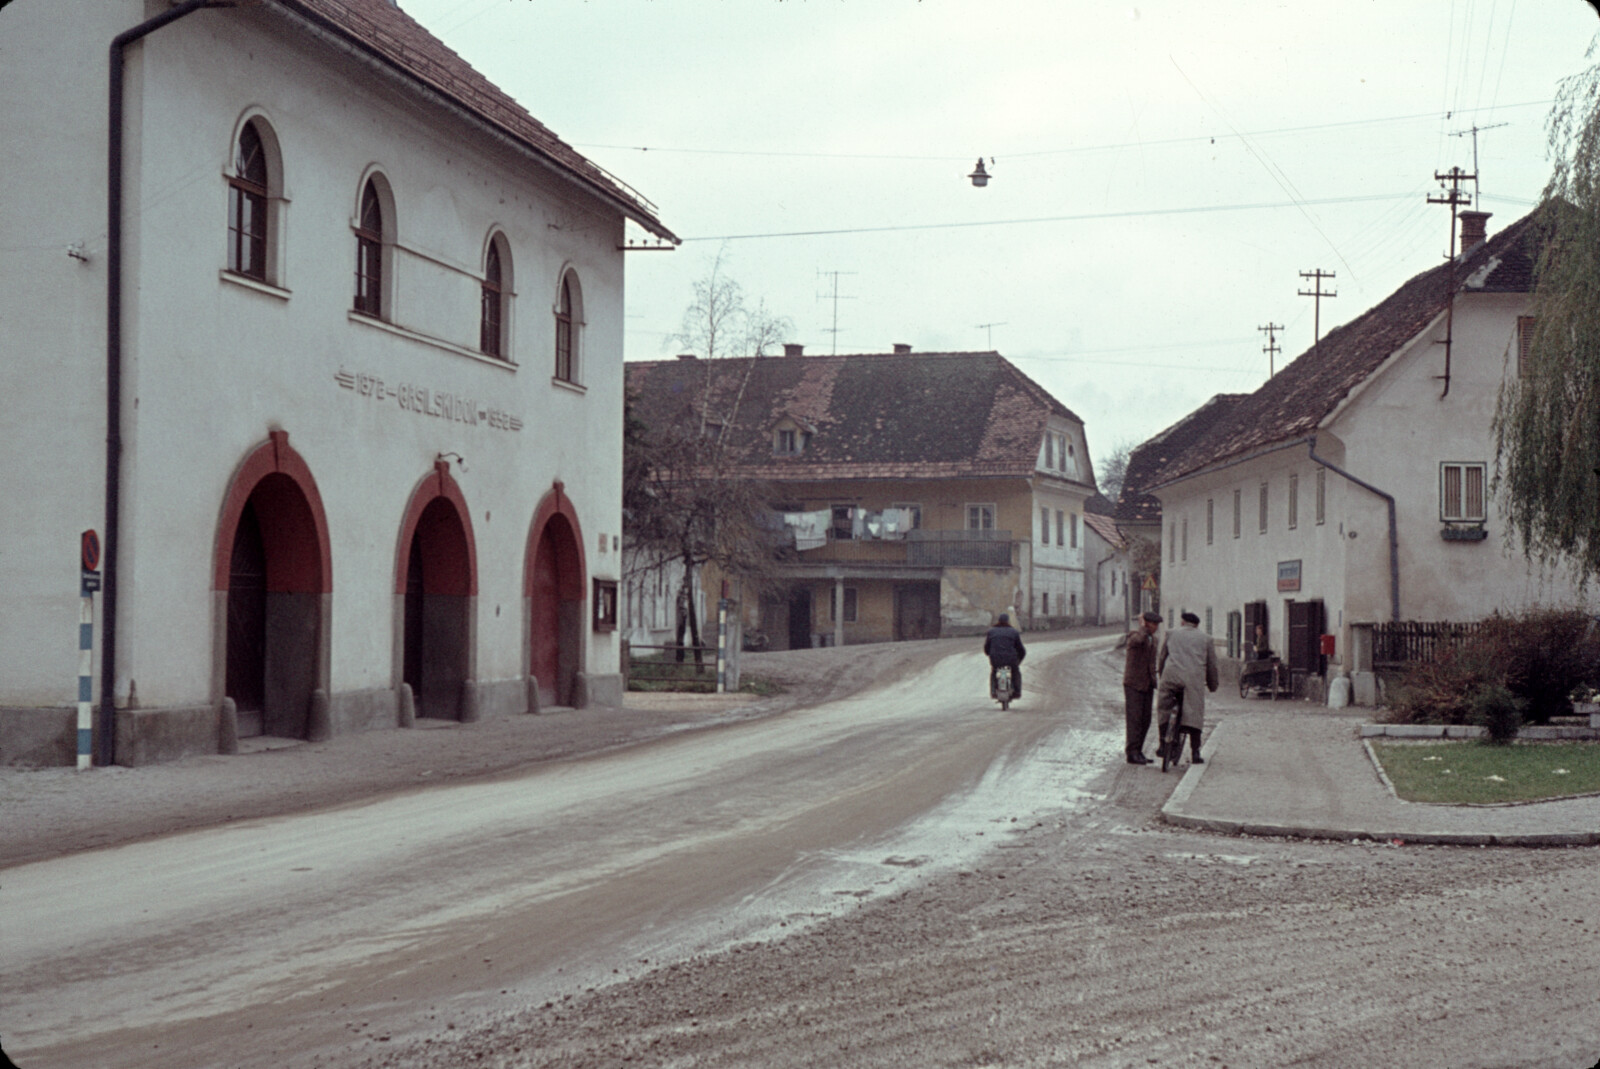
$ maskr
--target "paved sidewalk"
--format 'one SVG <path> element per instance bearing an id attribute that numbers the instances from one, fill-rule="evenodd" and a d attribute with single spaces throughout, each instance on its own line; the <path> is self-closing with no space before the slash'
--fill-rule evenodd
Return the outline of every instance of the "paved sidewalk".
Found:
<path id="1" fill-rule="evenodd" d="M 1370 719 L 1371 710 L 1332 710 L 1319 705 L 1296 702 L 1251 702 L 1219 696 L 1208 702 L 1207 714 L 1214 722 L 1202 751 L 1205 764 L 1184 767 L 1184 777 L 1161 812 L 1164 820 L 1171 824 L 1239 834 L 1479 845 L 1555 846 L 1600 844 L 1600 796 L 1502 806 L 1463 806 L 1405 802 L 1397 799 L 1381 779 L 1359 736 L 1360 725 Z"/>

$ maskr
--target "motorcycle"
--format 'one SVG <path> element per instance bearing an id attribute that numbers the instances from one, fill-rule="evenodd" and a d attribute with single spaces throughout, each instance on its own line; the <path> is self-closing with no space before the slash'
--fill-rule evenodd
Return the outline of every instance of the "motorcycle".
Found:
<path id="1" fill-rule="evenodd" d="M 1002 665 L 994 669 L 993 684 L 991 692 L 991 698 L 999 703 L 1002 711 L 1006 711 L 1011 701 L 1020 696 L 1020 692 L 1015 689 L 1013 682 L 1014 677 L 1012 666 Z"/>

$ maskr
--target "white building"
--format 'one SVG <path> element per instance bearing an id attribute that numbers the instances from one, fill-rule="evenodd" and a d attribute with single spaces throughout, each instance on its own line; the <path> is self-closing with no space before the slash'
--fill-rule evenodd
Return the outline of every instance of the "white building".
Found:
<path id="1" fill-rule="evenodd" d="M 276 0 L 214 8 L 200 2 L 15 0 L 0 11 L 0 124 L 5 194 L 0 200 L 0 419 L 9 432 L 0 470 L 0 763 L 71 761 L 79 671 L 79 532 L 94 528 L 105 541 L 105 575 L 93 632 L 97 754 L 129 764 L 215 750 L 233 726 L 223 710 L 236 706 L 238 732 L 303 737 L 396 725 L 408 686 L 418 715 L 467 718 L 619 698 L 618 644 L 612 631 L 619 566 L 624 245 L 626 221 L 673 242 L 649 205 L 579 155 L 387 0 Z M 113 79 L 107 57 L 116 38 L 126 68 Z"/>
<path id="2" fill-rule="evenodd" d="M 1362 699 L 1372 694 L 1370 625 L 1392 620 L 1459 621 L 1479 619 L 1496 610 L 1574 603 L 1575 590 L 1556 579 L 1542 580 L 1508 541 L 1490 487 L 1495 449 L 1491 423 L 1501 382 L 1516 371 L 1532 325 L 1526 314 L 1538 236 L 1531 215 L 1485 241 L 1486 212 L 1463 212 L 1462 255 L 1412 279 L 1382 303 L 1335 331 L 1246 398 L 1231 398 L 1194 442 L 1171 454 L 1146 487 L 1160 499 L 1163 530 L 1161 600 L 1169 621 L 1189 609 L 1234 650 L 1262 620 L 1273 648 L 1308 677 L 1351 670 Z"/>

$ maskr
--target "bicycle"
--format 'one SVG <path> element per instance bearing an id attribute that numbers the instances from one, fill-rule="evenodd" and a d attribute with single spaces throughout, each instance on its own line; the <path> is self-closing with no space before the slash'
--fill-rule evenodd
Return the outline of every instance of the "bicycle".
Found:
<path id="1" fill-rule="evenodd" d="M 1182 695 L 1180 691 L 1176 706 L 1171 710 L 1160 738 L 1160 744 L 1163 773 L 1178 766 L 1181 761 L 1184 738 L 1182 727 Z"/>

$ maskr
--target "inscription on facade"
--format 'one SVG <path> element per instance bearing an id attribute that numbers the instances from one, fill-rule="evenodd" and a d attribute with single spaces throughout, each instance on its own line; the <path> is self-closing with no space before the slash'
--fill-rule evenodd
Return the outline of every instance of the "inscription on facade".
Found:
<path id="1" fill-rule="evenodd" d="M 499 430 L 520 431 L 524 425 L 522 419 L 506 411 L 458 394 L 413 384 L 388 381 L 380 377 L 341 368 L 334 377 L 339 386 L 379 403 L 395 403 L 400 410 L 418 415 L 444 419 L 471 425 L 483 425 Z"/>

